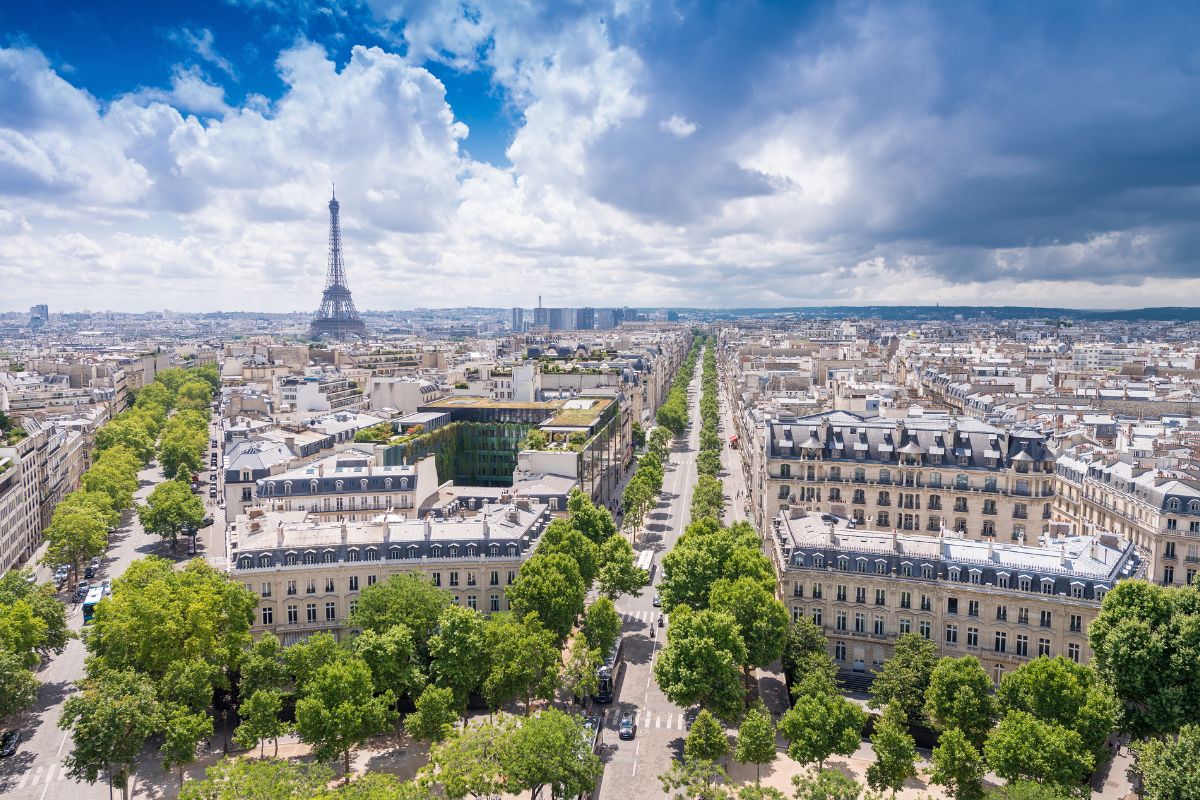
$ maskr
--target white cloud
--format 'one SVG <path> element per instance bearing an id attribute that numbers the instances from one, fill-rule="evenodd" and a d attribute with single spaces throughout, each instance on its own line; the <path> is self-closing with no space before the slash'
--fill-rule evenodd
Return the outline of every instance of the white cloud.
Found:
<path id="1" fill-rule="evenodd" d="M 225 73 L 228 77 L 236 79 L 237 74 L 231 62 L 217 52 L 213 32 L 207 28 L 193 29 L 184 27 L 172 33 L 173 39 L 191 50 L 207 63 Z"/>
<path id="2" fill-rule="evenodd" d="M 686 138 L 692 135 L 699 128 L 696 124 L 677 114 L 675 114 L 660 123 L 660 129 L 673 135 L 679 138 Z"/>

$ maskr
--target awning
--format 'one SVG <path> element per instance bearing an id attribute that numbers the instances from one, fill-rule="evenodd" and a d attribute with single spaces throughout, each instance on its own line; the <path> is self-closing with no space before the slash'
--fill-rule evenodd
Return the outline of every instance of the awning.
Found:
<path id="1" fill-rule="evenodd" d="M 893 449 L 892 445 L 885 443 L 881 443 L 878 447 L 878 452 L 891 452 Z"/>
<path id="2" fill-rule="evenodd" d="M 868 443 L 863 442 L 855 442 L 854 449 L 858 451 L 865 451 L 869 449 Z"/>
<path id="3" fill-rule="evenodd" d="M 932 455 L 941 455 L 945 453 L 944 448 L 936 445 L 931 445 L 928 449 L 928 453 Z"/>

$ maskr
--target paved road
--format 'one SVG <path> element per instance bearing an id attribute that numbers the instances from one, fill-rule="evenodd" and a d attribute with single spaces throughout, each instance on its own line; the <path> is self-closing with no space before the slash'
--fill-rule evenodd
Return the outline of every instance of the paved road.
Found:
<path id="1" fill-rule="evenodd" d="M 683 709 L 670 702 L 659 689 L 652 675 L 653 660 L 664 644 L 666 628 L 657 628 L 658 609 L 652 606 L 653 589 L 647 589 L 640 598 L 622 597 L 616 604 L 624 619 L 623 633 L 626 637 L 624 675 L 619 679 L 617 699 L 608 709 L 599 749 L 606 769 L 596 796 L 616 800 L 632 800 L 636 798 L 660 798 L 664 795 L 656 776 L 668 770 L 671 758 L 681 756 L 686 730 L 695 713 L 695 709 Z M 695 421 L 684 440 L 677 442 L 667 467 L 662 498 L 650 515 L 645 532 L 638 538 L 637 549 L 655 550 L 655 585 L 661 575 L 661 557 L 672 547 L 688 520 L 692 493 L 696 477 L 695 460 L 699 445 L 699 399 L 701 371 L 698 367 L 690 389 L 691 418 Z M 619 741 L 615 726 L 622 713 L 635 714 L 638 728 L 633 741 Z"/>
<path id="2" fill-rule="evenodd" d="M 65 699 L 76 691 L 74 683 L 83 677 L 86 650 L 81 639 L 70 641 L 64 652 L 44 663 L 37 675 L 42 684 L 35 707 L 19 717 L 15 723 L 23 735 L 16 755 L 0 761 L 0 796 L 8 800 L 89 800 L 109 797 L 104 777 L 94 785 L 81 784 L 65 776 L 63 757 L 70 752 L 69 734 L 57 727 Z M 135 513 L 129 512 L 126 523 L 114 534 L 98 579 L 119 577 L 134 560 L 150 555 L 165 554 L 160 537 L 145 533 Z M 139 473 L 139 488 L 135 494 L 136 502 L 143 502 L 155 486 L 166 480 L 157 463 Z M 80 607 L 71 605 L 69 594 L 65 591 L 59 596 L 68 603 L 69 627 L 78 634 L 83 624 Z M 217 524 L 211 530 L 223 553 L 224 544 L 223 525 Z M 41 582 L 51 581 L 51 570 L 38 565 L 36 572 Z M 215 507 L 209 505 L 206 489 L 204 497 L 208 514 L 214 516 Z M 142 761 L 153 761 L 157 758 L 148 752 Z M 199 544 L 202 551 L 207 537 L 201 537 Z M 180 543 L 180 556 L 184 554 L 184 542 Z M 39 550 L 35 560 L 44 552 Z"/>

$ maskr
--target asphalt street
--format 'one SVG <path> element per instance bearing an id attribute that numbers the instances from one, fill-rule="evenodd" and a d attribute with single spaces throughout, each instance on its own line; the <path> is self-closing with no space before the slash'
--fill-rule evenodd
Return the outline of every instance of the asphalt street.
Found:
<path id="1" fill-rule="evenodd" d="M 70 641 L 64 652 L 45 661 L 36 675 L 42 683 L 35 706 L 8 724 L 21 730 L 21 738 L 17 753 L 0 761 L 0 797 L 11 800 L 98 800 L 110 796 L 105 777 L 92 786 L 67 778 L 63 758 L 72 751 L 69 733 L 58 728 L 64 701 L 76 691 L 75 682 L 83 677 L 86 650 L 81 639 Z M 161 539 L 144 531 L 135 513 L 128 512 L 124 523 L 112 537 L 99 574 L 94 580 L 118 577 L 134 560 L 150 555 L 168 555 Z M 139 488 L 134 495 L 140 504 L 165 477 L 157 464 L 139 472 Z M 69 627 L 78 634 L 82 626 L 81 608 L 71 602 L 70 594 L 65 589 L 59 596 L 67 603 Z M 36 573 L 40 582 L 50 582 L 52 570 L 37 565 Z M 213 536 L 223 549 L 223 526 L 215 525 L 211 530 L 221 532 Z M 204 490 L 203 495 L 208 515 L 213 516 L 215 509 Z M 178 556 L 181 564 L 185 562 L 186 542 L 180 541 Z M 148 752 L 142 761 L 154 761 L 155 757 Z"/>
<path id="2" fill-rule="evenodd" d="M 659 689 L 652 676 L 652 665 L 665 640 L 666 628 L 657 628 L 659 610 L 651 604 L 655 588 L 646 588 L 640 597 L 621 597 L 616 605 L 624 620 L 623 634 L 627 637 L 624 652 L 625 670 L 619 681 L 616 701 L 607 708 L 599 751 L 606 767 L 595 797 L 622 800 L 638 798 L 661 798 L 663 793 L 657 776 L 668 769 L 672 758 L 681 755 L 687 729 L 696 709 L 683 709 L 671 703 Z M 636 544 L 637 550 L 652 549 L 655 553 L 654 586 L 661 578 L 661 558 L 671 548 L 687 523 L 693 487 L 696 479 L 695 460 L 699 444 L 699 399 L 701 371 L 698 364 L 689 390 L 692 425 L 686 436 L 676 442 L 665 473 L 663 493 Z M 623 712 L 635 715 L 637 730 L 634 740 L 618 740 L 616 726 Z"/>

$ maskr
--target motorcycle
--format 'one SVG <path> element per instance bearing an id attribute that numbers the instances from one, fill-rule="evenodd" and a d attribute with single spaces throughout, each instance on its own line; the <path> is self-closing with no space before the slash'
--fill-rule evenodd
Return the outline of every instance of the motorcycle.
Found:
<path id="1" fill-rule="evenodd" d="M 658 627 L 664 627 L 664 617 L 661 613 L 658 617 L 657 622 Z"/>

